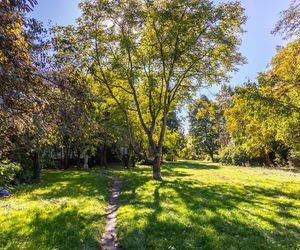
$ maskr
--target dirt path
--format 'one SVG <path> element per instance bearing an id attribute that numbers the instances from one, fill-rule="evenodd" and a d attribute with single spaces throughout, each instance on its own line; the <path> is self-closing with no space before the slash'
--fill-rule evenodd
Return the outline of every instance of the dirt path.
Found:
<path id="1" fill-rule="evenodd" d="M 109 204 L 107 210 L 106 216 L 107 220 L 105 227 L 105 230 L 102 236 L 101 243 L 101 248 L 104 250 L 120 250 L 122 249 L 120 245 L 120 243 L 117 238 L 116 228 L 117 212 L 116 214 L 118 207 L 118 199 L 120 192 L 121 181 L 117 178 L 115 177 L 111 177 L 112 187 L 112 194 L 109 200 Z"/>

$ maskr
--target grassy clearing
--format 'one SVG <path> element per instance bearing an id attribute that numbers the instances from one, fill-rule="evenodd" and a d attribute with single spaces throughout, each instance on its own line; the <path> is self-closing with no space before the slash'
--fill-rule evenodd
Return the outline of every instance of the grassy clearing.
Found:
<path id="1" fill-rule="evenodd" d="M 260 168 L 232 167 L 226 167 L 215 164 L 196 162 L 181 162 L 173 164 L 163 165 L 164 182 L 158 182 L 151 180 L 151 167 L 140 166 L 137 171 L 119 171 L 118 174 L 123 177 L 122 191 L 120 199 L 121 205 L 118 211 L 118 231 L 119 237 L 125 249 L 290 249 L 300 249 L 300 174 L 277 170 L 271 170 Z"/>
<path id="2" fill-rule="evenodd" d="M 108 189 L 107 178 L 96 171 L 91 171 L 87 172 L 81 171 L 49 171 L 44 174 L 42 184 L 28 185 L 16 188 L 15 193 L 11 198 L 4 200 L 0 200 L 0 249 L 61 249 L 100 249 L 99 242 L 104 229 L 106 201 L 110 194 Z"/>

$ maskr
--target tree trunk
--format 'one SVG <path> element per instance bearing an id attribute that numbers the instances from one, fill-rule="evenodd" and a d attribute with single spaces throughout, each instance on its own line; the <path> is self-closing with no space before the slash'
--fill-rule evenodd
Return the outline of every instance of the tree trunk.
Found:
<path id="1" fill-rule="evenodd" d="M 38 151 L 33 153 L 33 182 L 38 183 L 41 181 L 40 176 L 41 172 L 40 161 L 39 153 Z"/>
<path id="2" fill-rule="evenodd" d="M 107 148 L 106 144 L 104 144 L 101 150 L 101 166 L 105 166 L 103 167 L 107 168 L 107 155 L 106 157 L 107 152 Z"/>
<path id="3" fill-rule="evenodd" d="M 80 165 L 80 156 L 81 154 L 79 149 L 77 149 L 77 161 L 76 159 L 77 163 L 78 164 L 76 164 L 79 169 Z"/>
<path id="4" fill-rule="evenodd" d="M 64 154 L 64 169 L 68 169 L 69 167 L 69 148 L 67 147 L 65 147 Z"/>
<path id="5" fill-rule="evenodd" d="M 213 162 L 215 162 L 214 155 L 213 157 L 213 152 L 208 153 L 210 154 L 211 160 Z"/>
<path id="6" fill-rule="evenodd" d="M 266 153 L 265 157 L 266 161 L 266 164 L 269 168 L 272 164 L 272 162 L 270 158 L 269 153 Z"/>
<path id="7" fill-rule="evenodd" d="M 85 153 L 84 156 L 84 164 L 83 168 L 86 169 L 90 168 L 89 167 L 88 164 L 88 160 L 89 158 L 87 153 Z"/>
<path id="8" fill-rule="evenodd" d="M 64 153 L 63 148 L 61 148 L 60 153 L 60 169 L 61 169 L 65 168 L 63 167 L 64 165 L 63 153 L 63 151 Z"/>
<path id="9" fill-rule="evenodd" d="M 163 150 L 160 150 L 162 149 L 158 150 L 158 152 L 156 152 L 153 163 L 153 179 L 156 180 L 160 181 L 162 180 L 160 167 L 161 163 L 161 154 L 162 156 L 161 151 Z"/>

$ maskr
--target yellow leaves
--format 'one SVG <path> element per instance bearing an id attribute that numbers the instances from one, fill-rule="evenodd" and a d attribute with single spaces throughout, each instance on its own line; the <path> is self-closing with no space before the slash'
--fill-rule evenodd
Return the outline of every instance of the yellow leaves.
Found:
<path id="1" fill-rule="evenodd" d="M 4 31 L 5 37 L 9 38 L 10 43 L 9 44 L 11 47 L 7 49 L 14 53 L 14 57 L 17 58 L 21 59 L 24 63 L 30 63 L 30 57 L 28 51 L 29 45 L 24 36 L 24 29 L 23 24 L 21 20 L 17 18 L 14 22 L 9 24 L 4 27 Z M 7 62 L 7 58 L 4 55 L 3 51 L 0 51 L 0 63 L 4 63 Z"/>
<path id="2" fill-rule="evenodd" d="M 2 51 L 0 49 L 0 63 L 3 64 L 7 62 L 8 58 L 4 55 Z"/>
<path id="3" fill-rule="evenodd" d="M 291 79 L 292 76 L 299 75 L 300 71 L 300 38 L 295 41 L 290 43 L 284 48 L 279 51 L 278 55 L 275 56 L 272 60 L 272 64 L 273 68 L 271 71 L 271 73 L 275 74 L 280 76 L 282 80 L 287 80 Z"/>

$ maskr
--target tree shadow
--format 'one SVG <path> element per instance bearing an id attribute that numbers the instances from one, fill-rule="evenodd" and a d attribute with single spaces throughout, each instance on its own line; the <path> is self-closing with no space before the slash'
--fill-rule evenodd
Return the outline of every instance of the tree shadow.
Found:
<path id="1" fill-rule="evenodd" d="M 132 180 L 126 180 L 121 192 L 121 206 L 134 206 L 135 211 L 130 227 L 124 228 L 119 223 L 122 243 L 126 249 L 295 249 L 300 242 L 300 228 L 291 219 L 297 222 L 297 215 L 288 210 L 298 211 L 300 206 L 293 202 L 282 202 L 279 198 L 294 200 L 299 199 L 299 193 L 255 186 L 227 183 L 218 183 L 208 184 L 198 181 L 195 186 L 195 181 L 184 178 L 169 179 L 159 182 L 150 181 L 149 175 L 140 176 L 137 172 Z M 189 164 L 174 163 L 163 166 L 165 176 L 180 176 L 180 168 L 188 168 Z M 150 189 L 153 193 L 152 198 L 145 199 L 141 194 L 143 190 L 150 187 L 155 189 Z M 205 164 L 192 163 L 192 169 L 218 169 L 213 167 L 207 168 Z M 264 202 L 268 202 L 267 206 Z"/>
<path id="2" fill-rule="evenodd" d="M 42 246 L 53 249 L 99 249 L 99 239 L 95 238 L 95 235 L 89 230 L 96 230 L 96 226 L 100 225 L 93 225 L 96 221 L 101 222 L 101 215 L 82 215 L 78 209 L 74 208 L 75 209 L 70 209 L 51 214 L 46 217 L 42 214 L 38 213 L 34 214 L 34 218 L 29 225 L 32 230 L 28 236 L 33 249 L 37 246 L 43 248 Z"/>
<path id="3" fill-rule="evenodd" d="M 110 196 L 107 177 L 98 171 L 57 171 L 48 171 L 44 174 L 42 183 L 17 187 L 15 195 L 10 199 L 5 200 L 8 213 L 5 221 L 5 226 L 0 232 L 0 248 L 9 249 L 99 249 L 101 234 L 100 230 L 104 228 L 106 202 Z"/>
<path id="4" fill-rule="evenodd" d="M 178 161 L 180 162 L 175 162 L 167 163 L 163 164 L 163 168 L 169 169 L 172 168 L 191 169 L 204 170 L 216 169 L 218 169 L 220 168 L 217 164 L 211 163 L 196 162 L 184 161 Z"/>
<path id="5" fill-rule="evenodd" d="M 47 171 L 45 176 L 44 174 L 42 183 L 23 186 L 22 188 L 16 190 L 16 195 L 22 195 L 30 192 L 29 200 L 46 200 L 57 199 L 65 197 L 71 198 L 82 197 L 94 197 L 98 195 L 104 196 L 105 200 L 108 200 L 109 196 L 108 187 L 108 183 L 107 177 L 98 171 L 63 171 L 57 170 L 53 171 Z M 104 187 L 107 187 L 105 190 L 99 188 L 99 183 L 102 183 Z M 98 175 L 96 179 L 94 175 Z"/>

